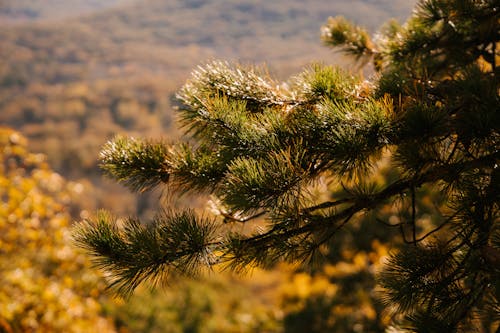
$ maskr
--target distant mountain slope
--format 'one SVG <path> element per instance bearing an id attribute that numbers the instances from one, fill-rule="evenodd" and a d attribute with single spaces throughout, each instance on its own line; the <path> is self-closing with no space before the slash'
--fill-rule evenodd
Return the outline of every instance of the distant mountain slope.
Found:
<path id="1" fill-rule="evenodd" d="M 0 54 L 5 62 L 0 71 L 0 84 L 40 81 L 55 83 L 113 76 L 149 73 L 176 72 L 180 70 L 183 76 L 196 64 L 207 58 L 237 59 L 244 62 L 266 62 L 275 67 L 298 67 L 314 59 L 331 59 L 331 52 L 320 46 L 319 29 L 328 16 L 342 14 L 373 30 L 391 16 L 403 20 L 410 12 L 412 1 L 368 0 L 344 0 L 336 1 L 312 0 L 305 2 L 297 0 L 251 1 L 220 0 L 216 1 L 190 0 L 145 0 L 78 18 L 47 24 L 5 26 L 0 32 Z M 50 0 L 43 7 L 38 0 L 30 7 L 28 0 L 11 0 L 6 3 L 14 8 L 43 8 L 62 3 L 64 1 Z M 69 3 L 75 3 L 75 7 L 95 8 L 97 0 L 72 0 L 62 7 L 69 13 Z M 128 0 L 108 0 L 102 2 L 101 6 L 123 2 Z"/>
<path id="2" fill-rule="evenodd" d="M 177 46 L 195 45 L 212 49 L 220 57 L 233 57 L 247 61 L 258 61 L 289 60 L 306 55 L 314 56 L 314 52 L 320 47 L 319 38 L 319 29 L 329 16 L 344 15 L 373 31 L 388 19 L 393 17 L 403 20 L 409 15 L 414 1 L 377 0 L 342 0 L 338 1 L 310 0 L 306 2 L 299 0 L 247 0 L 243 1 L 223 0 L 214 1 L 192 0 L 172 0 L 168 1 L 146 0 L 130 6 L 96 15 L 83 20 L 101 33 L 109 33 L 112 27 L 114 34 L 114 41 L 119 43 L 145 41 L 158 46 L 164 45 Z"/>
<path id="3" fill-rule="evenodd" d="M 388 17 L 405 18 L 415 1 L 393 0 L 356 0 L 350 1 L 342 0 L 338 1 L 312 0 L 306 2 L 293 0 L 256 1 L 198 0 L 152 0 L 36 0 L 0 0 L 0 24 L 36 21 L 57 20 L 90 14 L 108 9 L 130 4 L 137 7 L 158 9 L 158 6 L 175 11 L 182 9 L 195 10 L 204 10 L 209 7 L 216 8 L 222 11 L 222 16 L 226 16 L 236 10 L 252 15 L 257 13 L 264 20 L 273 20 L 277 18 L 295 17 L 305 13 L 319 13 L 321 17 L 333 11 L 356 18 L 362 19 L 369 28 L 375 28 L 379 23 L 380 18 Z"/>
<path id="4" fill-rule="evenodd" d="M 131 2 L 134 0 L 0 0 L 0 23 L 7 24 L 38 21 L 64 19 L 65 18 L 79 16 L 122 4 Z"/>

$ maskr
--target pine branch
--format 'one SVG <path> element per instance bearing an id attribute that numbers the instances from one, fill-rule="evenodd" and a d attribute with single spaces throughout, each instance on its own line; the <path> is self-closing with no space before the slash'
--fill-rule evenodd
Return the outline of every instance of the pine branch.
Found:
<path id="1" fill-rule="evenodd" d="M 78 246 L 82 247 L 92 254 L 96 265 L 109 273 L 110 287 L 122 295 L 127 296 L 140 284 L 145 281 L 151 281 L 155 283 L 165 283 L 171 274 L 194 275 L 202 267 L 210 266 L 216 263 L 215 254 L 211 252 L 211 248 L 216 242 L 217 228 L 213 221 L 196 217 L 194 213 L 189 211 L 179 213 L 163 212 L 148 224 L 141 224 L 137 219 L 127 219 L 123 221 L 118 221 L 107 213 L 101 212 L 95 218 L 80 224 L 74 232 L 74 238 Z"/>
<path id="2" fill-rule="evenodd" d="M 135 191 L 145 191 L 169 180 L 169 167 L 166 162 L 167 154 L 167 146 L 161 142 L 155 142 L 117 136 L 103 147 L 100 154 L 100 165 L 109 177 L 113 178 L 119 182 L 124 184 Z"/>
<path id="3" fill-rule="evenodd" d="M 314 64 L 302 73 L 292 78 L 289 83 L 291 90 L 296 97 L 298 105 L 311 104 L 327 99 L 333 101 L 341 101 L 350 100 L 354 97 L 358 97 L 358 90 L 359 84 L 358 79 L 336 66 L 324 66 L 320 64 Z"/>
<path id="4" fill-rule="evenodd" d="M 310 176 L 309 173 L 312 167 L 305 154 L 295 147 L 291 146 L 287 150 L 270 153 L 265 157 L 260 159 L 244 158 L 238 158 L 229 166 L 223 189 L 220 191 L 223 202 L 229 206 L 245 211 L 254 210 L 263 207 L 273 207 L 280 204 L 280 201 L 287 202 L 299 197 L 300 182 L 307 180 Z"/>
<path id="5" fill-rule="evenodd" d="M 231 66 L 226 62 L 215 61 L 204 66 L 199 66 L 197 70 L 193 72 L 191 78 L 181 89 L 176 97 L 185 104 L 185 107 L 181 108 L 182 114 L 188 122 L 191 117 L 190 114 L 195 113 L 203 109 L 203 104 L 210 98 L 220 95 L 226 96 L 232 100 L 245 101 L 248 108 L 249 112 L 262 112 L 263 109 L 270 106 L 281 106 L 287 102 L 286 92 L 280 90 L 278 84 L 271 79 L 267 73 L 257 68 L 244 68 L 240 66 Z"/>
<path id="6" fill-rule="evenodd" d="M 217 190 L 218 184 L 222 181 L 227 170 L 227 166 L 230 160 L 234 158 L 234 152 L 221 149 L 213 149 L 203 145 L 198 147 L 194 147 L 188 144 L 181 143 L 175 146 L 173 146 L 167 159 L 170 168 L 171 176 L 168 184 L 171 188 L 179 190 L 182 192 L 205 192 L 212 193 Z"/>
<path id="7" fill-rule="evenodd" d="M 341 16 L 329 17 L 327 24 L 322 27 L 321 32 L 321 37 L 323 41 L 327 46 L 340 47 L 342 52 L 355 57 L 357 61 L 362 58 L 371 56 L 377 52 L 374 47 L 366 30 L 356 26 Z"/>
<path id="8" fill-rule="evenodd" d="M 357 200 L 353 199 L 354 203 L 350 206 L 326 218 L 310 223 L 306 223 L 302 226 L 297 228 L 291 228 L 278 235 L 282 238 L 287 238 L 331 228 L 333 223 L 347 218 L 363 211 L 372 209 L 377 206 L 382 204 L 387 200 L 394 196 L 408 191 L 413 187 L 418 187 L 428 182 L 432 183 L 449 178 L 449 170 L 459 170 L 464 173 L 467 170 L 475 168 L 477 164 L 482 164 L 486 161 L 493 161 L 500 156 L 498 152 L 494 155 L 486 156 L 476 160 L 456 163 L 445 166 L 441 166 L 427 172 L 412 179 L 403 179 L 395 182 L 380 191 L 368 196 L 363 196 Z M 273 237 L 275 233 L 281 229 L 271 229 L 269 232 L 241 241 L 245 243 L 260 242 L 265 242 Z M 339 204 L 338 202 L 325 203 L 324 204 L 306 208 L 301 212 L 307 217 L 313 217 L 313 215 L 308 216 L 304 213 L 319 207 L 323 209 L 335 206 Z"/>
<path id="9" fill-rule="evenodd" d="M 161 215 L 150 227 L 144 227 L 135 220 L 126 220 L 124 229 L 118 229 L 115 221 L 104 215 L 99 216 L 96 221 L 84 224 L 78 232 L 76 238 L 80 245 L 93 252 L 97 257 L 97 264 L 111 271 L 115 278 L 112 282 L 112 286 L 122 293 L 127 294 L 143 281 L 150 278 L 164 280 L 163 275 L 171 269 L 186 273 L 192 273 L 199 267 L 217 260 L 210 255 L 209 247 L 215 243 L 216 226 L 210 221 L 200 222 L 191 214 L 173 216 Z M 336 230 L 344 225 L 351 217 L 360 212 L 372 209 L 392 197 L 428 182 L 433 182 L 459 174 L 486 162 L 495 163 L 499 157 L 499 152 L 475 160 L 460 162 L 434 168 L 411 179 L 403 179 L 395 182 L 381 191 L 357 196 L 353 194 L 352 204 L 347 208 L 326 216 L 312 215 L 311 211 L 337 206 L 340 202 L 331 202 L 305 208 L 300 214 L 304 221 L 296 227 L 287 229 L 276 227 L 263 234 L 248 238 L 235 238 L 227 244 L 229 252 L 225 251 L 224 260 L 234 261 L 236 266 L 253 262 L 262 264 L 279 258 L 286 252 L 291 260 L 307 254 L 303 242 L 313 233 Z M 288 152 L 284 161 L 274 164 L 277 169 L 287 166 L 301 164 L 298 160 L 292 161 L 292 156 L 299 156 Z M 274 200 L 275 193 L 263 199 L 256 196 L 255 207 L 261 206 L 263 200 Z M 248 176 L 248 170 L 246 166 L 242 176 Z M 262 249 L 262 253 L 256 257 L 256 249 Z M 272 206 L 275 201 L 271 201 L 266 204 Z M 233 254 L 227 259 L 231 250 Z M 306 246 L 311 250 L 314 246 Z"/>

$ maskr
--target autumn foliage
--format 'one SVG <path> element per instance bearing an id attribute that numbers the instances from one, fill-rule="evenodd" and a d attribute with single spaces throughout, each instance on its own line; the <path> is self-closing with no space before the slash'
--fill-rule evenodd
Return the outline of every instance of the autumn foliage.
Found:
<path id="1" fill-rule="evenodd" d="M 79 195 L 82 189 L 81 184 L 68 182 L 46 164 L 44 155 L 31 153 L 28 148 L 26 139 L 18 133 L 10 129 L 0 128 L 0 195 L 2 199 L 0 207 L 0 316 L 0 332 L 114 332 L 112 322 L 103 315 L 99 300 L 103 290 L 103 284 L 95 270 L 91 269 L 87 258 L 74 249 L 70 233 L 71 218 L 68 211 L 73 196 Z"/>

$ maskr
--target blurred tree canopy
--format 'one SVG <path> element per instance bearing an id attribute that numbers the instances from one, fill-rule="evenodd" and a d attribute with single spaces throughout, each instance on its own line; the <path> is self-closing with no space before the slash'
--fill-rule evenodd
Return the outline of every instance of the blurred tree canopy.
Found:
<path id="1" fill-rule="evenodd" d="M 69 210 L 72 198 L 80 194 L 83 185 L 68 182 L 48 167 L 43 154 L 34 154 L 29 151 L 26 139 L 17 132 L 0 126 L 0 195 L 2 199 L 0 206 L 0 315 L 0 332 L 86 332 L 90 331 L 115 332 L 113 322 L 103 314 L 103 309 L 100 304 L 100 298 L 105 286 L 100 275 L 90 267 L 90 262 L 86 256 L 75 250 L 70 232 L 70 218 Z"/>
<path id="2" fill-rule="evenodd" d="M 498 54 L 500 10 L 497 1 L 447 0 L 420 1 L 410 19 L 402 26 L 390 21 L 373 39 L 365 30 L 340 17 L 330 19 L 321 31 L 324 42 L 354 57 L 361 65 L 372 63 L 378 75 L 369 82 L 331 66 L 315 65 L 284 83 L 273 80 L 265 69 L 239 66 L 216 61 L 197 68 L 177 96 L 182 103 L 179 111 L 188 140 L 175 144 L 136 138 L 117 137 L 103 147 L 100 157 L 102 169 L 111 177 L 139 193 L 163 184 L 179 192 L 209 193 L 215 217 L 187 211 L 162 210 L 150 223 L 141 223 L 137 218 L 119 219 L 103 212 L 81 224 L 74 237 L 95 256 L 96 263 L 110 273 L 110 286 L 127 295 L 143 282 L 162 283 L 172 275 L 195 275 L 202 269 L 223 266 L 238 271 L 254 266 L 271 267 L 280 261 L 299 263 L 309 269 L 343 243 L 339 236 L 363 239 L 364 243 L 344 250 L 344 258 L 351 261 L 353 273 L 357 264 L 373 260 L 365 253 L 385 252 L 374 240 L 384 237 L 377 230 L 397 230 L 400 241 L 376 276 L 390 331 L 411 332 L 494 332 L 499 330 L 500 267 L 499 186 L 500 131 Z M 330 276 L 337 277 L 338 287 L 328 284 L 331 291 L 355 298 L 349 283 L 332 269 Z M 377 313 L 366 312 L 353 320 L 352 331 L 364 331 L 363 317 L 378 325 Z M 311 322 L 318 332 L 337 328 L 313 313 Z M 348 298 L 340 298 L 331 305 L 339 313 L 350 311 Z M 378 181 L 383 168 L 390 171 Z M 293 328 L 293 316 L 287 317 Z"/>

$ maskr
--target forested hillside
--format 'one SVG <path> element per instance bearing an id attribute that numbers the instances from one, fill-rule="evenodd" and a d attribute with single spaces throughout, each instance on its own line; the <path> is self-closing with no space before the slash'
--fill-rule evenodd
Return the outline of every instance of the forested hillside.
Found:
<path id="1" fill-rule="evenodd" d="M 66 181 L 63 177 L 51 170 L 42 154 L 34 154 L 29 151 L 27 140 L 17 132 L 0 126 L 0 195 L 2 199 L 0 210 L 0 292 L 0 332 L 80 332 L 96 330 L 100 332 L 115 332 L 111 318 L 106 317 L 102 308 L 104 285 L 99 279 L 103 278 L 91 266 L 90 261 L 72 246 L 70 230 L 71 220 L 70 209 L 77 209 L 73 199 L 82 194 L 81 184 Z"/>

